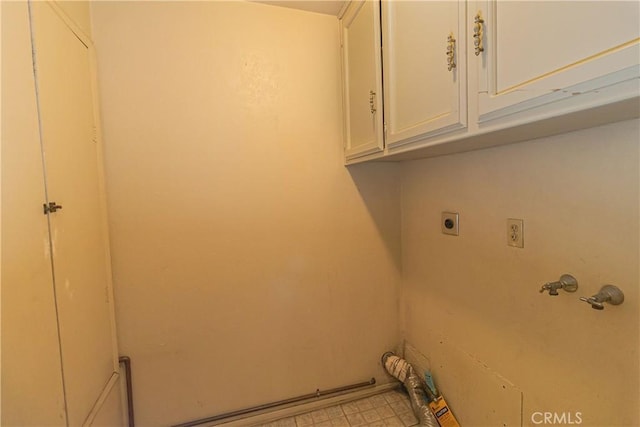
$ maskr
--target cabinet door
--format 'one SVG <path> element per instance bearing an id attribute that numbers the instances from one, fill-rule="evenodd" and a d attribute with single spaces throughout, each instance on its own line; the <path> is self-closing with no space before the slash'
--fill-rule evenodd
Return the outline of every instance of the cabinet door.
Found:
<path id="1" fill-rule="evenodd" d="M 454 1 L 382 1 L 382 18 L 385 124 L 386 128 L 385 139 L 387 147 L 391 147 L 464 127 L 466 123 L 466 42 L 464 21 L 466 9 L 464 2 Z"/>
<path id="2" fill-rule="evenodd" d="M 54 277 L 69 425 L 83 425 L 117 368 L 112 312 L 111 308 L 110 271 L 99 151 L 95 131 L 92 79 L 89 47 L 72 31 L 53 6 L 44 2 L 33 2 L 32 7 L 32 23 L 34 42 L 36 76 L 48 201 L 61 205 L 62 209 L 49 214 Z"/>
<path id="3" fill-rule="evenodd" d="M 32 59 L 28 4 L 24 2 L 4 2 L 0 3 L 2 19 L 1 26 L 1 93 L 2 195 L 1 276 L 2 285 L 1 316 L 2 375 L 1 380 L 1 426 L 66 426 L 65 405 L 50 253 L 47 218 L 43 213 L 42 205 L 45 200 L 45 194 Z"/>
<path id="4" fill-rule="evenodd" d="M 345 132 L 345 156 L 347 160 L 382 151 L 384 147 L 383 136 L 383 115 L 381 98 L 382 90 L 380 38 L 380 20 L 379 1 L 355 1 L 350 4 L 341 21 L 343 69 Z"/>
<path id="5" fill-rule="evenodd" d="M 475 8 L 483 22 L 480 28 L 484 50 L 474 65 L 478 68 L 479 78 L 478 85 L 479 119 L 481 123 L 581 95 L 600 92 L 598 103 L 608 103 L 638 95 L 637 84 L 632 81 L 640 76 L 638 64 L 640 27 L 640 3 L 635 1 L 493 1 L 478 3 Z M 587 101 L 588 96 L 581 96 L 582 100 Z M 558 114 L 552 108 L 549 113 Z M 581 108 L 577 103 L 572 108 Z"/>

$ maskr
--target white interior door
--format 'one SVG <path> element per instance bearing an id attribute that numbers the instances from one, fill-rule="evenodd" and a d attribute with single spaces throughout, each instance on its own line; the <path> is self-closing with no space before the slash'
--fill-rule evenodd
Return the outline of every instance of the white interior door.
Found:
<path id="1" fill-rule="evenodd" d="M 54 266 L 54 274 L 69 425 L 82 425 L 117 368 L 110 298 L 110 270 L 104 208 L 102 197 L 98 147 L 95 134 L 92 80 L 89 49 L 73 32 L 53 7 L 44 2 L 33 2 L 32 17 L 42 138 L 44 151 L 48 200 L 62 206 L 61 210 L 49 214 Z"/>
<path id="2" fill-rule="evenodd" d="M 1 318 L 2 373 L 1 392 L 1 426 L 66 426 L 65 404 L 48 233 L 47 217 L 43 213 L 42 204 L 46 201 L 31 49 L 28 3 L 24 2 L 4 2 L 0 3 L 2 18 L 1 74 L 2 134 L 2 222 L 1 277 L 2 281 Z"/>

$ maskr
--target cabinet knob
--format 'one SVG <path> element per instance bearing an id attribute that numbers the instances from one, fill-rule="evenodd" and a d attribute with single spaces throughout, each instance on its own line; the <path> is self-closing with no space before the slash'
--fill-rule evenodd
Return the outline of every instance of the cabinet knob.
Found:
<path id="1" fill-rule="evenodd" d="M 475 55 L 478 56 L 484 51 L 483 42 L 483 26 L 484 22 L 479 11 L 474 18 L 474 25 L 473 34 L 475 51 Z"/>
<path id="2" fill-rule="evenodd" d="M 447 51 L 446 49 L 447 62 L 448 70 L 451 71 L 456 68 L 455 57 L 455 45 L 456 41 L 452 34 L 450 34 L 447 39 Z"/>
<path id="3" fill-rule="evenodd" d="M 371 114 L 373 114 L 376 112 L 375 101 L 376 94 L 372 89 L 369 94 L 369 98 L 370 110 Z"/>

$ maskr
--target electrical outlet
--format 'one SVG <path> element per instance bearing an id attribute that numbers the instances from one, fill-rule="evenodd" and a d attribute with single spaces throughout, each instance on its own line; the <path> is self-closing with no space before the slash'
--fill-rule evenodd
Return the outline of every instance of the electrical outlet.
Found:
<path id="1" fill-rule="evenodd" d="M 507 221 L 507 244 L 513 247 L 524 248 L 524 236 L 523 219 L 516 219 L 508 218 Z"/>
<path id="2" fill-rule="evenodd" d="M 442 233 L 451 235 L 458 236 L 459 232 L 459 214 L 454 212 L 442 212 L 441 219 L 441 229 Z"/>

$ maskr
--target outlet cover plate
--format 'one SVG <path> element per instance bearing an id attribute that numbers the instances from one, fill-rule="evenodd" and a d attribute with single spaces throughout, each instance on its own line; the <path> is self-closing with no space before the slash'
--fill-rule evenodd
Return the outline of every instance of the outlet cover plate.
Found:
<path id="1" fill-rule="evenodd" d="M 455 212 L 442 212 L 441 219 L 441 229 L 443 234 L 447 234 L 457 236 L 459 235 L 459 214 Z"/>
<path id="2" fill-rule="evenodd" d="M 518 219 L 508 218 L 507 221 L 507 242 L 508 246 L 520 248 L 524 248 L 524 236 L 523 219 Z"/>

